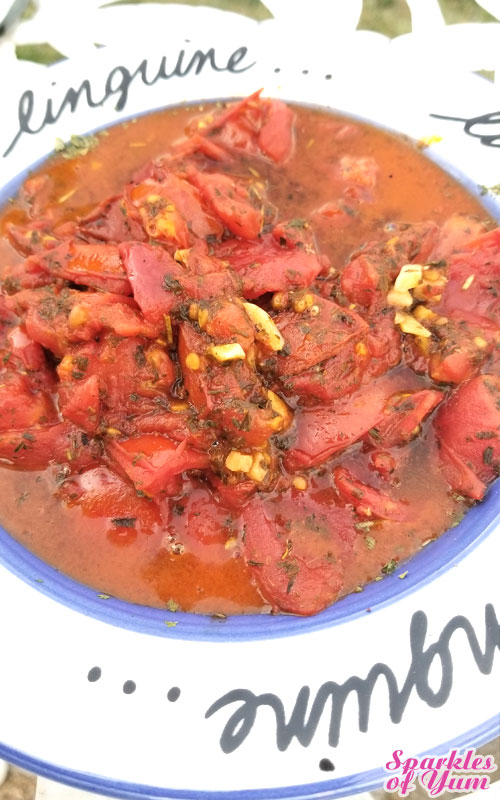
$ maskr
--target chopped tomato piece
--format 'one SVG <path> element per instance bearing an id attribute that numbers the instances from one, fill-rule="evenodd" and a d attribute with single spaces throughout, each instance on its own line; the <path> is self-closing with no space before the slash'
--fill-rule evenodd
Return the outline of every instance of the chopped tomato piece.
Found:
<path id="1" fill-rule="evenodd" d="M 107 199 L 98 204 L 90 213 L 79 219 L 79 233 L 107 242 L 120 243 L 126 241 L 144 241 L 147 237 L 141 225 L 127 214 L 127 208 L 122 195 L 118 195 Z"/>
<path id="2" fill-rule="evenodd" d="M 378 166 L 374 158 L 370 156 L 362 157 L 345 155 L 341 158 L 339 165 L 342 179 L 362 187 L 366 187 L 372 189 L 375 187 L 378 170 Z"/>
<path id="3" fill-rule="evenodd" d="M 293 124 L 294 116 L 292 110 L 283 102 L 279 100 L 269 100 L 264 120 L 258 136 L 258 144 L 262 152 L 276 162 L 283 162 L 290 156 L 293 148 Z"/>
<path id="4" fill-rule="evenodd" d="M 367 346 L 361 341 L 356 343 L 349 342 L 341 348 L 337 355 L 307 370 L 296 375 L 286 375 L 281 377 L 281 382 L 286 391 L 299 395 L 303 404 L 311 404 L 318 401 L 330 402 L 352 393 L 360 387 L 364 373 L 370 363 L 370 356 Z"/>
<path id="5" fill-rule="evenodd" d="M 30 257 L 27 267 L 29 271 L 31 265 L 38 267 L 57 278 L 63 278 L 72 282 L 98 289 L 106 290 L 114 293 L 127 295 L 131 294 L 131 288 L 117 246 L 108 244 L 87 244 L 70 240 L 43 254 L 38 254 Z"/>
<path id="6" fill-rule="evenodd" d="M 353 505 L 356 512 L 359 516 L 370 518 L 374 517 L 382 519 L 389 519 L 397 521 L 405 521 L 412 518 L 413 513 L 408 504 L 393 499 L 376 489 L 357 479 L 346 469 L 342 467 L 336 467 L 333 472 L 335 484 L 341 497 L 348 503 Z"/>
<path id="7" fill-rule="evenodd" d="M 486 488 L 485 484 L 500 473 L 500 379 L 495 375 L 484 374 L 477 377 L 463 384 L 440 409 L 435 419 L 434 426 L 441 445 L 440 452 L 446 478 L 455 489 L 477 499 L 482 497 Z"/>
<path id="8" fill-rule="evenodd" d="M 252 205 L 247 187 L 240 181 L 233 180 L 230 176 L 216 173 L 203 173 L 190 166 L 187 173 L 189 179 L 200 191 L 204 199 L 213 209 L 216 214 L 233 234 L 249 240 L 256 239 L 261 231 L 263 223 L 263 212 Z"/>
<path id="9" fill-rule="evenodd" d="M 178 445 L 165 437 L 151 434 L 118 441 L 110 440 L 106 446 L 111 459 L 121 468 L 139 490 L 148 495 L 155 495 L 164 490 L 168 495 L 172 479 L 189 469 L 207 469 L 210 465 L 210 460 L 207 454 L 200 452 L 188 447 L 185 441 Z"/>
<path id="10" fill-rule="evenodd" d="M 309 286 L 321 271 L 322 266 L 313 247 L 287 246 L 287 239 L 281 246 L 273 235 L 265 234 L 256 242 L 242 242 L 230 240 L 215 248 L 218 257 L 227 261 L 231 267 L 243 280 L 243 294 L 246 299 L 253 299 L 259 297 L 267 292 L 282 291 Z"/>
<path id="11" fill-rule="evenodd" d="M 305 615 L 317 613 L 335 601 L 341 594 L 344 582 L 344 574 L 351 560 L 355 533 L 353 515 L 346 509 L 321 505 L 310 498 L 292 498 L 283 497 L 277 502 L 262 504 L 260 500 L 252 501 L 243 511 L 244 537 L 244 549 L 246 561 L 261 592 L 274 608 L 292 613 Z"/>
<path id="12" fill-rule="evenodd" d="M 278 374 L 295 375 L 335 355 L 352 339 L 361 337 L 368 329 L 367 323 L 354 312 L 339 306 L 332 302 L 311 293 L 306 293 L 298 300 L 309 301 L 309 307 L 298 313 L 290 311 L 284 312 L 278 317 L 278 327 L 285 341 L 285 351 L 290 355 L 278 355 L 277 360 Z"/>
<path id="13" fill-rule="evenodd" d="M 433 390 L 423 390 L 409 393 L 399 393 L 390 398 L 377 425 L 370 429 L 368 440 L 376 447 L 391 447 L 403 445 L 419 434 L 421 424 L 424 419 L 444 398 L 443 393 Z"/>
<path id="14" fill-rule="evenodd" d="M 0 430 L 5 431 L 13 429 L 21 430 L 29 428 L 36 424 L 42 424 L 48 422 L 53 422 L 57 420 L 57 413 L 51 398 L 47 392 L 41 391 L 32 391 L 26 377 L 4 369 L 0 375 Z"/>
<path id="15" fill-rule="evenodd" d="M 132 299 L 124 296 L 109 293 L 83 292 L 67 289 L 58 290 L 52 287 L 46 289 L 24 290 L 6 299 L 7 306 L 24 319 L 27 334 L 34 340 L 60 357 L 64 355 L 70 343 L 93 340 L 102 330 L 110 330 L 122 337 L 142 335 L 155 339 L 160 331 L 146 322 L 141 318 Z"/>
<path id="16" fill-rule="evenodd" d="M 401 387 L 402 378 L 383 376 L 372 383 L 362 387 L 352 395 L 342 398 L 332 407 L 321 407 L 314 409 L 302 409 L 296 415 L 297 432 L 295 441 L 284 457 L 284 462 L 287 469 L 293 471 L 314 466 L 324 462 L 334 454 L 343 450 L 363 438 L 379 421 L 383 413 L 388 397 Z"/>
<path id="17" fill-rule="evenodd" d="M 223 227 L 219 221 L 203 209 L 201 196 L 197 188 L 187 181 L 170 172 L 165 172 L 161 182 L 148 179 L 139 184 L 130 184 L 126 191 L 127 208 L 131 216 L 141 222 L 147 234 L 151 238 L 170 243 L 182 248 L 187 248 L 193 244 L 193 236 L 203 239 L 207 237 L 218 237 L 222 235 Z"/>
<path id="18" fill-rule="evenodd" d="M 434 223 L 429 222 L 412 225 L 401 226 L 394 236 L 383 242 L 372 242 L 366 245 L 361 253 L 354 254 L 342 272 L 341 281 L 342 290 L 350 301 L 368 307 L 378 303 L 385 305 L 385 299 L 391 283 L 397 276 L 401 267 L 407 263 L 425 262 L 438 239 L 439 229 Z"/>
<path id="19" fill-rule="evenodd" d="M 95 466 L 99 463 L 102 453 L 99 447 L 95 447 L 89 440 L 86 434 L 74 427 L 71 423 L 63 422 L 57 424 L 35 427 L 27 431 L 7 431 L 0 434 L 0 457 L 4 467 L 23 470 L 42 470 L 53 464 L 59 464 L 75 472 Z"/>

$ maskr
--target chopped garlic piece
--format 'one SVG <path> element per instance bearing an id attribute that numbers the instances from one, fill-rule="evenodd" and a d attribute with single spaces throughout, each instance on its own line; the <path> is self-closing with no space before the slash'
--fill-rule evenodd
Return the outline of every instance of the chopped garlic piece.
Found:
<path id="1" fill-rule="evenodd" d="M 418 264 L 407 264 L 402 266 L 398 275 L 394 283 L 394 289 L 398 291 L 403 291 L 412 289 L 419 285 L 422 279 L 422 266 Z"/>
<path id="2" fill-rule="evenodd" d="M 89 317 L 89 313 L 87 309 L 82 305 L 74 305 L 69 315 L 68 321 L 71 328 L 75 328 L 85 324 Z"/>
<path id="3" fill-rule="evenodd" d="M 273 309 L 278 311 L 283 310 L 288 306 L 288 294 L 283 292 L 275 292 L 271 300 L 271 305 Z"/>
<path id="4" fill-rule="evenodd" d="M 253 459 L 252 455 L 246 454 L 232 449 L 226 458 L 225 463 L 226 468 L 232 472 L 238 472 L 249 473 L 252 468 L 253 463 Z"/>
<path id="5" fill-rule="evenodd" d="M 248 477 L 255 481 L 259 483 L 263 481 L 267 475 L 268 469 L 266 461 L 264 456 L 260 453 L 256 453 L 253 458 L 252 462 L 253 462 L 250 470 L 248 470 Z"/>
<path id="6" fill-rule="evenodd" d="M 270 390 L 268 390 L 267 393 L 273 410 L 277 415 L 270 423 L 275 431 L 282 430 L 290 425 L 292 420 L 292 414 L 288 406 L 280 397 Z"/>
<path id="7" fill-rule="evenodd" d="M 413 313 L 414 317 L 420 322 L 426 320 L 431 322 L 435 320 L 438 315 L 434 312 L 423 305 L 421 305 L 416 307 Z"/>
<path id="8" fill-rule="evenodd" d="M 364 342 L 361 342 L 361 341 L 356 343 L 354 350 L 355 350 L 356 355 L 361 356 L 366 356 L 368 352 L 368 349 Z"/>
<path id="9" fill-rule="evenodd" d="M 403 332 L 417 336 L 427 338 L 431 336 L 431 332 L 424 327 L 411 315 L 401 311 L 397 311 L 395 317 L 395 322 Z"/>
<path id="10" fill-rule="evenodd" d="M 462 285 L 462 290 L 468 290 L 472 284 L 475 278 L 474 274 L 470 275 L 469 275 Z"/>
<path id="11" fill-rule="evenodd" d="M 190 250 L 191 249 L 177 249 L 174 254 L 174 260 L 181 264 L 186 265 L 187 260 Z"/>
<path id="12" fill-rule="evenodd" d="M 194 352 L 190 352 L 186 357 L 185 362 L 186 367 L 191 370 L 195 371 L 200 368 L 200 360 L 199 355 Z"/>
<path id="13" fill-rule="evenodd" d="M 480 349 L 486 349 L 488 345 L 487 341 L 483 338 L 479 336 L 475 336 L 473 340 L 474 344 Z"/>
<path id="14" fill-rule="evenodd" d="M 205 328 L 208 321 L 209 316 L 209 312 L 207 308 L 203 308 L 198 310 L 198 323 L 201 329 Z"/>
<path id="15" fill-rule="evenodd" d="M 408 290 L 403 291 L 399 291 L 395 289 L 388 291 L 387 300 L 388 305 L 394 307 L 399 308 L 403 308 L 410 307 L 413 303 L 413 298 Z"/>
<path id="16" fill-rule="evenodd" d="M 244 302 L 243 306 L 247 315 L 250 319 L 256 329 L 255 338 L 275 351 L 280 351 L 284 345 L 284 340 L 281 334 L 273 320 L 262 308 L 252 303 Z"/>
<path id="17" fill-rule="evenodd" d="M 295 298 L 292 303 L 293 310 L 297 313 L 303 313 L 307 309 L 314 305 L 314 298 L 312 294 L 308 293 L 302 295 Z"/>
<path id="18" fill-rule="evenodd" d="M 301 476 L 297 476 L 293 478 L 292 484 L 294 488 L 300 491 L 304 491 L 307 489 L 308 483 L 305 477 Z"/>
<path id="19" fill-rule="evenodd" d="M 231 343 L 219 345 L 212 345 L 208 347 L 207 354 L 211 356 L 221 363 L 228 361 L 241 359 L 241 360 L 245 359 L 245 352 L 239 343 L 235 342 L 236 343 Z"/>

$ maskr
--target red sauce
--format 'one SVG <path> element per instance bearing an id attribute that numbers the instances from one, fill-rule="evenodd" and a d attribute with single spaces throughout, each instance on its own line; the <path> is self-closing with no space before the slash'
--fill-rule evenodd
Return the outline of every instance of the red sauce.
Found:
<path id="1" fill-rule="evenodd" d="M 477 202 L 406 139 L 342 117 L 254 97 L 237 105 L 169 110 L 118 126 L 53 157 L 31 177 L 0 219 L 0 265 L 3 273 L 0 408 L 1 490 L 6 498 L 1 521 L 13 536 L 46 561 L 99 591 L 139 603 L 209 613 L 245 613 L 271 610 L 309 615 L 395 569 L 404 577 L 407 557 L 455 523 L 471 503 L 482 498 L 500 463 L 500 381 L 498 377 L 500 235 Z"/>

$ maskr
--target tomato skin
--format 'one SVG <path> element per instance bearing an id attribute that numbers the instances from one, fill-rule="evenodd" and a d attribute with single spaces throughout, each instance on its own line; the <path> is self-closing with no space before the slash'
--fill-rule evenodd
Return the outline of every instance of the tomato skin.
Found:
<path id="1" fill-rule="evenodd" d="M 3 370 L 1 375 L 0 402 L 0 430 L 7 431 L 14 429 L 23 431 L 39 423 L 52 422 L 57 420 L 57 413 L 51 398 L 46 392 L 42 391 L 33 392 L 25 376 L 9 371 Z"/>
<path id="2" fill-rule="evenodd" d="M 281 377 L 281 382 L 286 391 L 300 396 L 303 405 L 311 405 L 320 401 L 324 403 L 331 402 L 354 392 L 360 387 L 364 373 L 370 362 L 370 355 L 366 347 L 357 353 L 355 343 L 347 342 L 335 356 L 299 374 L 290 376 L 286 375 Z"/>
<path id="3" fill-rule="evenodd" d="M 486 486 L 498 473 L 500 466 L 500 378 L 495 375 L 483 374 L 461 385 L 439 410 L 434 421 L 435 430 L 441 445 L 439 452 L 443 463 L 445 476 L 454 488 L 476 499 L 480 499 L 484 493 Z"/>
<path id="4" fill-rule="evenodd" d="M 266 503 L 256 499 L 248 504 L 243 513 L 245 559 L 260 590 L 273 608 L 300 615 L 311 615 L 319 612 L 336 600 L 342 592 L 345 571 L 351 558 L 355 532 L 352 513 L 346 509 L 323 506 L 308 497 L 304 499 L 300 498 L 282 497 L 280 502 Z"/>
<path id="5" fill-rule="evenodd" d="M 360 388 L 357 392 L 336 402 L 333 408 L 323 407 L 312 409 L 302 409 L 296 415 L 296 437 L 294 443 L 284 456 L 285 467 L 292 472 L 320 464 L 332 456 L 363 438 L 378 422 L 382 415 L 387 401 L 387 397 L 395 391 L 401 379 L 384 376 L 371 384 Z"/>
<path id="6" fill-rule="evenodd" d="M 146 241 L 146 235 L 141 225 L 128 215 L 123 195 L 114 195 L 98 204 L 93 210 L 86 215 L 78 219 L 78 232 L 85 237 L 116 244 L 126 241 Z"/>
<path id="7" fill-rule="evenodd" d="M 268 292 L 285 291 L 309 286 L 321 271 L 322 266 L 314 249 L 291 246 L 280 246 L 273 234 L 263 234 L 257 242 L 230 240 L 216 247 L 216 253 L 219 258 L 226 260 L 243 281 L 242 295 L 251 301 Z"/>
<path id="8" fill-rule="evenodd" d="M 302 313 L 284 312 L 278 317 L 278 326 L 290 355 L 278 355 L 277 364 L 278 374 L 294 375 L 303 373 L 307 369 L 337 354 L 351 339 L 360 338 L 368 329 L 368 324 L 358 315 L 310 292 L 313 303 L 310 308 Z"/>
<path id="9" fill-rule="evenodd" d="M 101 289 L 118 294 L 131 295 L 131 288 L 116 246 L 109 244 L 89 244 L 70 240 L 63 243 L 42 255 L 38 254 L 30 257 L 26 266 L 29 271 L 31 265 L 35 268 L 40 268 L 57 278 L 63 278 L 72 282 L 97 289 Z"/>
<path id="10" fill-rule="evenodd" d="M 407 504 L 391 498 L 377 489 L 357 479 L 346 469 L 342 467 L 336 467 L 333 471 L 335 484 L 340 495 L 346 502 L 353 505 L 355 510 L 358 515 L 369 519 L 373 517 L 398 521 L 407 521 L 412 518 L 414 512 Z"/>
<path id="11" fill-rule="evenodd" d="M 293 148 L 293 127 L 294 115 L 292 111 L 283 101 L 277 100 L 270 100 L 267 107 L 265 119 L 258 136 L 258 145 L 261 151 L 277 163 L 285 162 L 291 155 Z"/>
<path id="12" fill-rule="evenodd" d="M 111 523 L 115 531 L 126 528 L 146 534 L 153 534 L 162 523 L 162 516 L 159 505 L 150 499 L 139 496 L 133 486 L 103 465 L 85 471 L 80 475 L 76 475 L 64 482 L 59 491 L 59 495 L 70 507 L 79 506 L 86 517 L 93 518 L 107 518 Z M 122 519 L 124 524 L 120 525 Z"/>
<path id="13" fill-rule="evenodd" d="M 243 183 L 235 181 L 227 175 L 215 173 L 203 173 L 190 166 L 187 171 L 188 178 L 200 191 L 203 198 L 211 207 L 217 216 L 234 235 L 250 240 L 256 239 L 260 234 L 263 223 L 263 217 L 262 210 L 257 209 L 251 204 L 248 192 Z"/>
<path id="14" fill-rule="evenodd" d="M 172 486 L 171 480 L 185 471 L 191 469 L 207 469 L 210 465 L 210 460 L 207 454 L 199 452 L 187 447 L 187 441 L 176 444 L 165 437 L 152 434 L 116 441 L 108 441 L 107 450 L 112 460 L 130 479 L 139 490 L 149 495 L 154 495 L 163 491 L 169 494 Z M 174 481 L 174 494 L 178 491 L 177 486 Z"/>
<path id="15" fill-rule="evenodd" d="M 400 393 L 389 399 L 383 414 L 374 429 L 366 439 L 375 447 L 392 447 L 405 445 L 418 434 L 419 426 L 427 415 L 431 413 L 444 398 L 443 393 L 433 390 L 424 390 L 411 393 Z"/>
<path id="16" fill-rule="evenodd" d="M 23 470 L 42 470 L 53 464 L 62 465 L 73 472 L 99 465 L 102 454 L 100 448 L 94 446 L 83 433 L 70 423 L 62 422 L 51 425 L 35 426 L 29 432 L 29 438 L 26 438 L 26 431 L 7 431 L 0 434 L 0 456 L 4 467 Z"/>

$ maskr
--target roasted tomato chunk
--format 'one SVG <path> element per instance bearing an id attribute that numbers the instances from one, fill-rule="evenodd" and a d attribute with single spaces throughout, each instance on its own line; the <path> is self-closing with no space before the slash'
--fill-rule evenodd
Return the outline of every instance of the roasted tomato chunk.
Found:
<path id="1" fill-rule="evenodd" d="M 264 505 L 257 499 L 248 505 L 243 513 L 245 558 L 262 593 L 272 606 L 292 613 L 305 615 L 317 613 L 332 603 L 342 592 L 344 573 L 352 557 L 352 549 L 355 536 L 354 521 L 351 513 L 346 509 L 320 505 L 310 498 L 302 500 L 284 497 L 275 502 Z"/>

